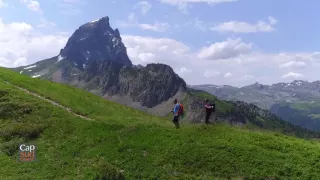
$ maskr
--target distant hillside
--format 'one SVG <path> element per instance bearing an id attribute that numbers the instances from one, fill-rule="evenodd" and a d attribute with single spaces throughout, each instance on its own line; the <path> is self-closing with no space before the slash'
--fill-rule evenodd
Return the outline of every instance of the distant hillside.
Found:
<path id="1" fill-rule="evenodd" d="M 240 88 L 229 86 L 204 85 L 192 86 L 194 88 L 203 90 L 212 94 L 222 99 L 229 100 L 237 100 L 255 104 L 261 108 L 269 110 L 283 119 L 287 121 L 315 131 L 320 131 L 320 87 L 320 81 L 310 82 L 296 80 L 290 83 L 282 83 L 274 84 L 270 86 L 257 83 Z"/>
<path id="2" fill-rule="evenodd" d="M 320 156 L 320 143 L 315 140 L 305 140 L 267 131 L 249 130 L 243 127 L 236 127 L 220 124 L 215 124 L 211 126 L 197 125 L 191 125 L 182 121 L 183 125 L 178 130 L 174 128 L 170 120 L 152 116 L 101 98 L 91 93 L 66 85 L 21 75 L 0 67 L 0 170 L 1 178 L 8 180 L 19 179 L 32 179 L 36 180 L 51 179 L 224 179 L 320 179 L 320 174 L 318 157 Z M 22 143 L 36 144 L 38 149 L 36 154 L 37 162 L 17 162 L 18 152 L 17 146 Z M 241 103 L 234 105 L 224 101 L 218 101 L 220 111 L 238 111 L 238 120 L 256 107 Z M 192 90 L 191 94 L 194 100 L 198 98 L 201 103 L 204 97 L 213 98 L 210 94 Z M 90 121 L 78 117 L 56 105 L 57 104 L 67 107 L 71 111 L 91 119 Z M 57 102 L 55 105 L 37 97 L 39 96 Z M 33 95 L 26 92 L 32 92 L 38 96 Z M 266 125 L 268 121 L 260 121 Z"/>

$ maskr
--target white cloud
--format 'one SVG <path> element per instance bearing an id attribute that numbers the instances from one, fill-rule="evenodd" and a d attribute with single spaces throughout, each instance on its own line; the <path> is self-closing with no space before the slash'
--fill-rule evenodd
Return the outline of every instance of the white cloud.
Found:
<path id="1" fill-rule="evenodd" d="M 198 57 L 202 59 L 214 60 L 219 59 L 226 59 L 234 57 L 236 57 L 241 54 L 245 54 L 251 52 L 252 48 L 252 44 L 250 43 L 245 43 L 239 38 L 235 39 L 228 39 L 225 41 L 212 44 L 211 46 L 202 48 L 198 54 Z"/>
<path id="2" fill-rule="evenodd" d="M 184 53 L 186 53 L 189 51 L 189 47 L 180 42 L 171 39 L 165 38 L 158 38 L 146 37 L 127 35 L 122 35 L 122 38 L 127 48 L 127 52 L 134 64 L 138 64 L 145 65 L 151 62 L 160 62 L 172 65 L 176 63 L 180 63 L 180 58 L 182 58 Z M 178 67 L 180 66 L 173 66 L 175 68 L 180 69 L 184 66 Z M 184 68 L 190 69 L 188 66 Z"/>
<path id="3" fill-rule="evenodd" d="M 281 68 L 296 67 L 299 68 L 307 66 L 306 65 L 306 63 L 301 61 L 290 61 L 279 65 L 280 69 Z"/>
<path id="4" fill-rule="evenodd" d="M 217 71 L 213 70 L 206 70 L 204 74 L 204 76 L 208 78 L 211 77 L 215 77 L 220 75 L 221 73 Z"/>
<path id="5" fill-rule="evenodd" d="M 250 79 L 254 78 L 254 76 L 249 74 L 247 74 L 242 77 L 245 79 Z"/>
<path id="6" fill-rule="evenodd" d="M 46 19 L 45 18 L 41 18 L 40 20 L 40 24 L 38 24 L 38 27 L 43 28 L 57 27 L 55 26 L 57 25 L 53 22 L 49 21 Z"/>
<path id="7" fill-rule="evenodd" d="M 30 10 L 37 12 L 42 13 L 42 11 L 40 7 L 40 3 L 38 1 L 34 0 L 19 0 L 26 5 Z"/>
<path id="8" fill-rule="evenodd" d="M 141 1 L 137 3 L 134 7 L 135 10 L 135 8 L 139 8 L 141 9 L 141 13 L 144 15 L 148 13 L 152 7 L 151 3 L 150 3 L 146 1 Z"/>
<path id="9" fill-rule="evenodd" d="M 128 21 L 131 22 L 131 23 L 136 22 L 136 17 L 134 13 L 131 13 L 128 17 Z"/>
<path id="10" fill-rule="evenodd" d="M 63 0 L 63 2 L 70 3 L 80 3 L 82 1 L 80 0 Z"/>
<path id="11" fill-rule="evenodd" d="M 0 8 L 7 7 L 9 5 L 3 1 L 5 0 L 0 0 Z"/>
<path id="12" fill-rule="evenodd" d="M 277 24 L 278 20 L 276 19 L 271 16 L 269 16 L 268 19 L 270 24 L 273 25 Z"/>
<path id="13" fill-rule="evenodd" d="M 293 78 L 294 79 L 303 77 L 303 75 L 299 73 L 291 72 L 288 73 L 282 76 L 282 78 Z"/>
<path id="14" fill-rule="evenodd" d="M 226 78 L 228 78 L 232 76 L 232 74 L 228 72 L 229 73 L 225 73 L 224 76 Z"/>
<path id="15" fill-rule="evenodd" d="M 53 22 L 49 21 L 43 16 L 43 12 L 40 6 L 40 3 L 38 1 L 34 0 L 21 0 L 19 1 L 26 5 L 29 9 L 35 12 L 40 13 L 40 22 L 37 26 L 37 27 L 41 28 L 45 28 L 54 27 L 57 25 Z"/>
<path id="16" fill-rule="evenodd" d="M 190 7 L 190 5 L 188 4 L 195 3 L 206 3 L 210 5 L 218 4 L 220 3 L 235 2 L 239 0 L 158 0 L 161 1 L 163 3 L 174 6 L 177 6 L 179 9 L 180 10 L 185 13 L 187 12 L 188 7 Z"/>
<path id="17" fill-rule="evenodd" d="M 164 32 L 171 26 L 167 23 L 163 23 L 155 22 L 154 24 L 140 23 L 139 23 L 137 18 L 134 13 L 131 13 L 128 17 L 128 21 L 118 21 L 117 24 L 118 26 L 126 28 L 131 27 L 138 27 L 140 29 L 145 30 L 149 30 L 157 32 Z"/>
<path id="18" fill-rule="evenodd" d="M 228 84 L 237 86 L 241 86 L 251 84 L 255 82 L 266 84 L 276 83 L 280 81 L 282 76 L 286 75 L 290 71 L 303 75 L 303 76 L 289 74 L 288 77 L 293 76 L 297 79 L 314 81 L 319 77 L 320 59 L 320 53 L 316 52 L 294 53 L 287 53 L 283 52 L 277 53 L 267 53 L 256 51 L 250 48 L 245 48 L 245 51 L 230 51 L 231 48 L 221 48 L 228 52 L 229 50 L 232 54 L 224 53 L 219 56 L 213 53 L 216 60 L 212 61 L 209 61 L 198 56 L 202 49 L 198 50 L 193 50 L 182 42 L 167 38 L 157 38 L 138 36 L 124 35 L 123 40 L 127 48 L 129 57 L 134 62 L 132 63 L 145 65 L 150 62 L 157 63 L 162 63 L 170 65 L 175 71 L 178 74 L 185 79 L 188 84 L 215 84 L 219 85 Z M 279 68 L 279 66 L 290 62 L 291 61 L 305 62 L 305 68 L 300 68 L 298 73 L 288 67 L 289 68 Z M 283 78 L 282 80 L 290 80 L 293 78 Z M 238 43 L 233 43 L 236 44 L 241 44 L 238 39 Z M 227 40 L 219 43 L 227 42 Z M 145 55 L 150 53 L 153 55 Z M 227 59 L 224 57 L 230 57 Z M 234 45 L 233 47 L 238 47 Z M 229 78 L 224 78 L 225 76 Z M 248 47 L 252 46 L 244 46 Z"/>
<path id="19" fill-rule="evenodd" d="M 31 25 L 23 22 L 14 22 L 6 24 L 0 19 L 0 48 L 0 66 L 9 67 L 13 67 L 30 64 L 43 59 L 47 58 L 52 57 L 58 54 L 60 50 L 65 45 L 68 36 L 59 34 L 55 35 L 48 35 L 38 34 Z"/>
<path id="20" fill-rule="evenodd" d="M 195 25 L 194 23 L 195 28 L 201 31 L 205 32 L 207 29 L 207 28 L 206 24 L 197 18 L 195 21 Z"/>
<path id="21" fill-rule="evenodd" d="M 148 63 L 152 63 L 155 62 L 155 54 L 151 53 L 141 53 L 137 55 L 137 58 L 144 64 Z"/>
<path id="22" fill-rule="evenodd" d="M 270 32 L 274 31 L 274 25 L 276 25 L 278 21 L 272 17 L 270 17 L 268 18 L 269 22 L 262 21 L 262 20 L 259 21 L 255 24 L 250 24 L 246 22 L 234 21 L 225 22 L 220 24 L 216 26 L 211 28 L 211 30 L 221 32 L 226 32 L 243 33 L 247 33 L 266 32 Z"/>
<path id="23" fill-rule="evenodd" d="M 60 14 L 67 15 L 72 15 L 70 16 L 77 15 L 81 14 L 82 11 L 81 10 L 79 7 L 79 5 L 84 5 L 85 3 L 85 1 L 79 0 L 62 0 L 59 4 L 60 8 L 59 10 Z"/>
<path id="24" fill-rule="evenodd" d="M 138 24 L 139 27 L 144 30 L 150 30 L 158 32 L 162 32 L 166 31 L 169 27 L 168 23 L 157 23 L 153 24 Z"/>
<path id="25" fill-rule="evenodd" d="M 182 74 L 185 73 L 191 73 L 192 71 L 192 70 L 185 67 L 180 67 L 182 68 L 178 69 L 178 73 Z"/>

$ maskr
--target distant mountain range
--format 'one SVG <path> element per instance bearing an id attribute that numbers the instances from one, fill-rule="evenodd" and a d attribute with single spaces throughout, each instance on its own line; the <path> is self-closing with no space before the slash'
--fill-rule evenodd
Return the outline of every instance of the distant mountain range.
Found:
<path id="1" fill-rule="evenodd" d="M 237 101 L 242 101 L 254 104 L 261 108 L 269 110 L 288 122 L 313 130 L 320 131 L 320 81 L 310 82 L 300 80 L 296 80 L 290 83 L 279 83 L 271 85 L 264 85 L 257 83 L 239 88 L 227 85 L 217 86 L 219 85 L 210 85 L 208 84 L 204 85 L 188 86 L 193 88 L 203 90 L 225 100 Z"/>
<path id="2" fill-rule="evenodd" d="M 29 76 L 67 84 L 81 88 L 115 102 L 131 107 L 145 111 L 151 114 L 162 116 L 167 116 L 173 107 L 173 99 L 178 98 L 185 106 L 186 114 L 185 118 L 191 123 L 198 123 L 204 120 L 203 103 L 204 98 L 215 100 L 217 104 L 218 118 L 231 124 L 246 125 L 272 130 L 278 130 L 288 133 L 302 134 L 310 132 L 298 126 L 295 126 L 282 120 L 268 111 L 246 103 L 240 102 L 230 102 L 217 99 L 213 96 L 207 93 L 187 88 L 186 82 L 176 74 L 170 66 L 163 64 L 149 64 L 144 67 L 140 65 L 133 65 L 128 57 L 125 46 L 122 41 L 119 30 L 110 28 L 109 17 L 104 17 L 95 21 L 86 23 L 79 27 L 68 40 L 66 46 L 62 49 L 58 55 L 48 59 L 42 60 L 30 65 L 16 68 L 13 69 L 18 72 Z"/>

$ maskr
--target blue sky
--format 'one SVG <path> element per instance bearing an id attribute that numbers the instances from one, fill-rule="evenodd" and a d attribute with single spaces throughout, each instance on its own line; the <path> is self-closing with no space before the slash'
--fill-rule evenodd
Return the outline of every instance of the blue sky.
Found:
<path id="1" fill-rule="evenodd" d="M 318 18 L 320 13 L 317 9 L 320 4 L 317 0 L 304 1 L 274 0 L 160 0 L 147 1 L 122 0 L 37 0 L 0 0 L 0 32 L 4 32 L 0 38 L 0 65 L 9 67 L 29 64 L 39 60 L 57 55 L 75 29 L 85 23 L 109 15 L 111 27 L 119 29 L 124 42 L 127 47 L 129 56 L 135 64 L 145 64 L 155 62 L 170 64 L 177 73 L 181 76 L 190 84 L 210 83 L 215 84 L 226 84 L 241 86 L 256 82 L 267 84 L 298 79 L 313 81 L 320 77 L 317 71 L 320 61 L 320 55 L 317 51 L 320 44 Z"/>

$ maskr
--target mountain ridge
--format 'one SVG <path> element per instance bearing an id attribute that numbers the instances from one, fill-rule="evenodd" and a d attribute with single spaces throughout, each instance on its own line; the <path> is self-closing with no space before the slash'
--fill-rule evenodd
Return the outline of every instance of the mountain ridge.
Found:
<path id="1" fill-rule="evenodd" d="M 315 81 L 311 82 L 300 80 L 294 80 L 294 81 L 286 83 L 281 82 L 270 85 L 265 85 L 256 83 L 238 88 L 239 87 L 227 86 L 203 85 L 189 86 L 194 88 L 203 90 L 217 96 L 218 97 L 225 100 L 237 101 L 242 101 L 254 104 L 261 108 L 269 110 L 283 119 L 287 121 L 314 131 L 320 131 L 319 115 L 320 113 L 320 81 Z"/>
<path id="2" fill-rule="evenodd" d="M 212 84 L 208 83 L 204 84 L 198 84 L 194 85 L 188 84 L 188 86 L 193 87 L 200 86 L 204 86 L 221 87 L 230 87 L 239 89 L 252 86 L 261 85 L 269 87 L 272 86 L 281 85 L 298 84 L 303 83 L 316 84 L 320 83 L 320 80 L 311 81 L 305 80 L 293 80 L 291 81 L 285 82 L 281 82 L 281 81 L 276 83 L 268 84 L 264 84 L 257 82 L 250 84 L 237 87 L 238 86 L 229 85 L 225 84 L 221 85 Z"/>

